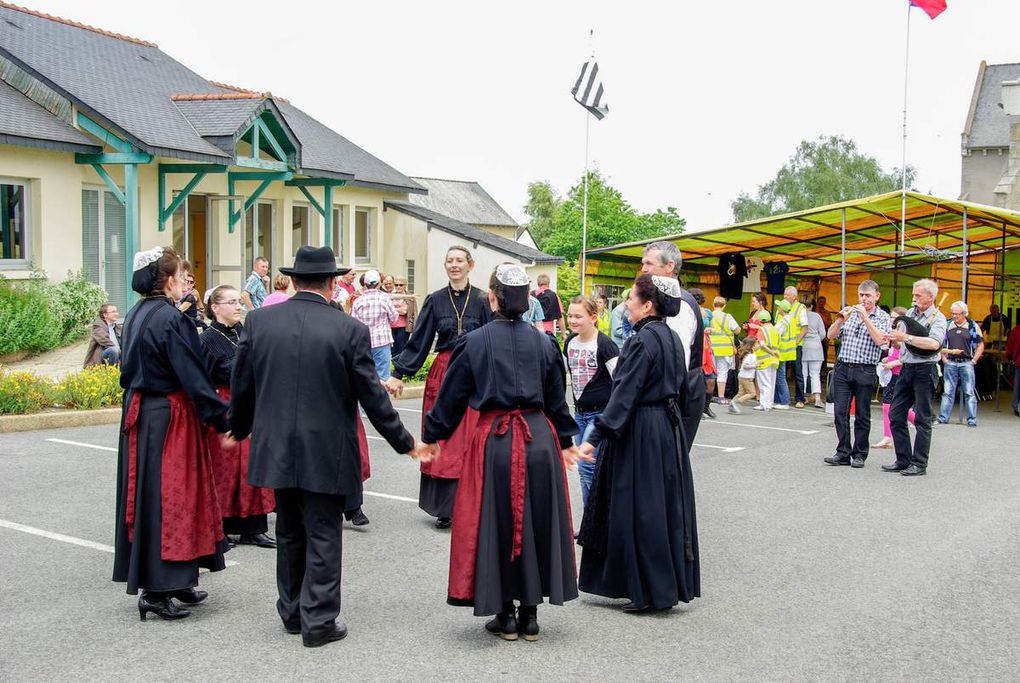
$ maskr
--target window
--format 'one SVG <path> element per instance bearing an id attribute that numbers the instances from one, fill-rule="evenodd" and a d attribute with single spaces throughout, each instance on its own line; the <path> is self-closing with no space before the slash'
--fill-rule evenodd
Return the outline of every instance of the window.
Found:
<path id="1" fill-rule="evenodd" d="M 86 277 L 107 291 L 109 301 L 122 308 L 127 308 L 128 268 L 127 255 L 123 249 L 126 232 L 126 215 L 124 207 L 114 195 L 104 188 L 84 187 L 82 191 L 82 261 Z"/>
<path id="2" fill-rule="evenodd" d="M 30 223 L 28 219 L 28 208 L 30 195 L 28 182 L 17 180 L 0 179 L 0 261 L 19 261 L 27 263 L 30 256 L 29 247 L 29 239 Z"/>
<path id="3" fill-rule="evenodd" d="M 611 285 L 604 285 L 600 284 L 593 287 L 595 295 L 605 295 L 610 309 L 615 308 L 623 299 L 622 294 L 625 288 L 621 286 Z"/>
<path id="4" fill-rule="evenodd" d="M 292 245 L 293 255 L 296 256 L 300 247 L 310 244 L 310 207 L 306 205 L 300 205 L 296 204 L 292 206 Z"/>
<path id="5" fill-rule="evenodd" d="M 334 206 L 332 210 L 332 247 L 338 264 L 344 264 L 344 253 L 346 246 L 346 232 L 344 229 L 344 212 L 342 207 L 338 206 Z"/>
<path id="6" fill-rule="evenodd" d="M 415 260 L 406 260 L 406 291 L 409 293 L 415 293 Z"/>
<path id="7" fill-rule="evenodd" d="M 354 227 L 355 233 L 354 253 L 356 263 L 371 263 L 371 236 L 372 222 L 371 209 L 363 208 L 357 208 L 355 211 L 355 223 Z"/>

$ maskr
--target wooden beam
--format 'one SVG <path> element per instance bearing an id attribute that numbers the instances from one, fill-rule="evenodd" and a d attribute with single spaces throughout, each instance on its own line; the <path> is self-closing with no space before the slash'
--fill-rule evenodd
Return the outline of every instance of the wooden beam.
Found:
<path id="1" fill-rule="evenodd" d="M 150 163 L 152 160 L 152 155 L 142 152 L 131 152 L 119 153 L 101 153 L 97 154 L 75 153 L 75 164 L 111 164 Z"/>
<path id="2" fill-rule="evenodd" d="M 235 159 L 235 165 L 240 167 L 267 170 L 281 172 L 290 170 L 286 162 L 266 160 L 250 157 L 242 157 L 240 156 Z"/>
<path id="3" fill-rule="evenodd" d="M 300 190 L 319 214 L 325 218 L 326 211 L 323 207 L 311 194 L 306 187 L 302 186 L 298 186 Z"/>
<path id="4" fill-rule="evenodd" d="M 255 130 L 261 132 L 262 139 L 266 141 L 281 162 L 285 162 L 288 157 L 274 136 L 260 116 L 254 123 Z M 258 156 L 258 149 L 256 146 L 254 156 Z"/>
<path id="5" fill-rule="evenodd" d="M 300 178 L 286 181 L 285 185 L 293 187 L 342 187 L 346 184 L 346 180 L 323 178 Z"/>
<path id="6" fill-rule="evenodd" d="M 119 152 L 126 153 L 134 151 L 133 146 L 128 142 L 105 128 L 81 112 L 78 111 L 76 120 L 78 127 L 102 141 L 105 145 L 109 145 Z"/>
<path id="7" fill-rule="evenodd" d="M 116 184 L 103 167 L 99 164 L 91 164 L 97 173 L 103 180 L 111 192 L 122 205 L 126 205 L 126 195 Z"/>

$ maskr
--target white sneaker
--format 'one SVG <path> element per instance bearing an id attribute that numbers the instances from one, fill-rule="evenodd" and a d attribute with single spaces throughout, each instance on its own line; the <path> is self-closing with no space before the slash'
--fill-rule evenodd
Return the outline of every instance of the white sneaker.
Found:
<path id="1" fill-rule="evenodd" d="M 787 404 L 776 404 L 773 409 L 780 410 L 789 410 L 790 406 Z"/>
<path id="2" fill-rule="evenodd" d="M 731 414 L 741 414 L 741 411 L 737 405 L 737 404 L 731 402 L 728 407 L 727 412 Z"/>
<path id="3" fill-rule="evenodd" d="M 758 405 L 752 409 L 756 411 L 760 411 L 764 412 L 770 410 L 770 408 L 763 407 L 762 405 Z"/>

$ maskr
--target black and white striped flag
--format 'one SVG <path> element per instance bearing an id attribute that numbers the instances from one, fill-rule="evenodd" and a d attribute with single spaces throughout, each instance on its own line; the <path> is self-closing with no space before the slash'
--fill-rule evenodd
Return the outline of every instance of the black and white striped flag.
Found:
<path id="1" fill-rule="evenodd" d="M 604 99 L 604 88 L 598 76 L 599 68 L 595 61 L 584 63 L 580 74 L 571 92 L 575 100 L 599 120 L 603 119 L 608 112 L 609 108 Z"/>

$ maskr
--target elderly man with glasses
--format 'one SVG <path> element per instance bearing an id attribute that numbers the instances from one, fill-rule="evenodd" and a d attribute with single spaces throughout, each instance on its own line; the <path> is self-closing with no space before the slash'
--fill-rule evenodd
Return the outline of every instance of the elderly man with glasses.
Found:
<path id="1" fill-rule="evenodd" d="M 944 389 L 937 421 L 942 425 L 948 422 L 952 412 L 958 384 L 964 396 L 968 427 L 977 427 L 977 398 L 975 386 L 976 377 L 975 368 L 984 351 L 985 346 L 981 329 L 969 316 L 969 308 L 964 301 L 955 301 L 950 308 L 952 320 L 947 326 L 942 355 L 944 362 Z"/>

